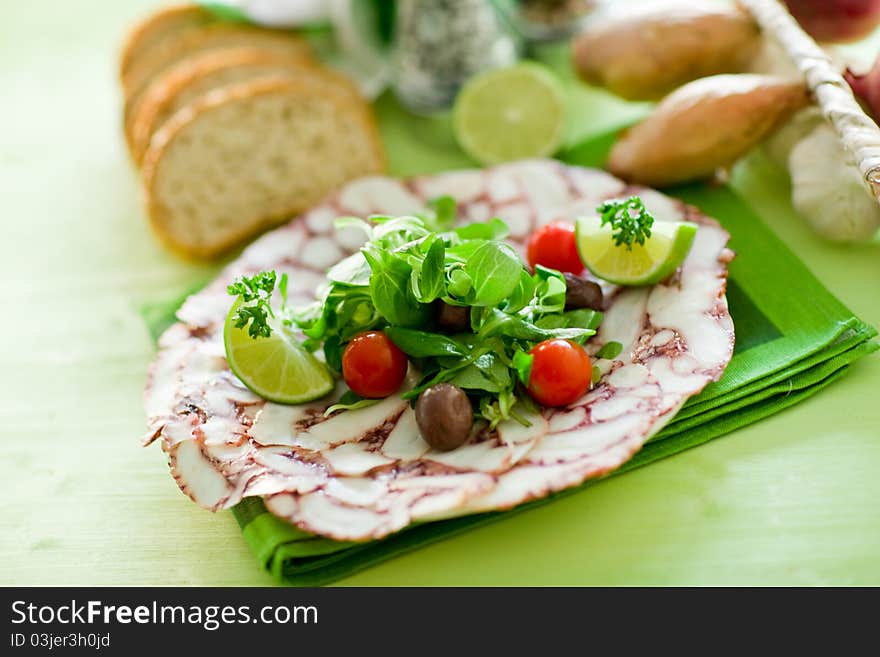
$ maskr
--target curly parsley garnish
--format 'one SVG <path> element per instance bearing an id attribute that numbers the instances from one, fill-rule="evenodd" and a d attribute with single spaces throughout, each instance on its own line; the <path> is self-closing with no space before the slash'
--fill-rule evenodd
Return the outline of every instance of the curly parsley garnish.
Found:
<path id="1" fill-rule="evenodd" d="M 627 250 L 631 250 L 633 242 L 643 246 L 645 240 L 651 236 L 651 228 L 654 222 L 654 218 L 644 205 L 643 201 L 638 196 L 633 196 L 627 199 L 615 199 L 604 202 L 597 209 L 601 217 L 601 225 L 610 224 L 612 228 L 617 230 L 612 234 L 616 247 L 626 243 Z"/>
<path id="2" fill-rule="evenodd" d="M 248 333 L 251 338 L 268 337 L 272 336 L 272 329 L 268 320 L 275 317 L 271 304 L 271 299 L 276 283 L 276 271 L 263 271 L 251 276 L 242 276 L 227 287 L 227 291 L 230 295 L 239 297 L 242 303 L 236 312 L 234 323 L 235 328 L 248 328 Z M 279 288 L 286 302 L 287 275 L 283 274 L 281 278 Z"/>

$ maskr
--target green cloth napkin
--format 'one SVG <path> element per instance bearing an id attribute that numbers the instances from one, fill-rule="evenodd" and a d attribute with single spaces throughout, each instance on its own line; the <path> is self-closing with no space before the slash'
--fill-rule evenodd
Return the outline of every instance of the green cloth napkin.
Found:
<path id="1" fill-rule="evenodd" d="M 736 330 L 736 352 L 721 380 L 690 400 L 668 426 L 649 441 L 630 461 L 609 476 L 615 476 L 705 442 L 780 411 L 810 396 L 844 375 L 853 361 L 879 348 L 871 339 L 877 332 L 859 320 L 824 287 L 731 189 L 697 184 L 669 191 L 721 221 L 733 237 L 730 245 L 737 255 L 730 268 L 728 299 Z M 414 525 L 385 539 L 366 543 L 339 542 L 307 534 L 267 512 L 260 498 L 247 498 L 232 510 L 259 563 L 284 583 L 299 585 L 324 585 L 399 554 L 583 490 L 592 482 L 507 511 Z M 615 136 L 610 133 L 585 142 L 559 156 L 564 161 L 585 166 L 600 166 Z M 144 308 L 144 316 L 154 338 L 173 321 L 181 300 Z"/>

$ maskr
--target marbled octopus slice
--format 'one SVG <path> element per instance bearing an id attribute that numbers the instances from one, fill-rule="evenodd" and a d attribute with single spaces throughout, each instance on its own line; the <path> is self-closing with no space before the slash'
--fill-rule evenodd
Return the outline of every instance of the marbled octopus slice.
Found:
<path id="1" fill-rule="evenodd" d="M 308 531 L 341 540 L 377 539 L 417 521 L 510 507 L 611 471 L 630 458 L 693 395 L 721 375 L 733 352 L 734 333 L 725 298 L 729 236 L 717 223 L 684 204 L 648 189 L 629 187 L 602 171 L 565 166 L 555 161 L 522 161 L 485 170 L 462 171 L 404 181 L 372 177 L 353 182 L 307 214 L 257 240 L 207 288 L 189 298 L 178 312 L 179 321 L 162 336 L 144 395 L 149 429 L 146 443 L 160 438 L 176 482 L 196 503 L 213 510 L 228 508 L 247 496 L 264 496 L 268 510 Z M 465 446 L 450 452 L 433 451 L 420 436 L 411 408 L 397 395 L 374 406 L 324 417 L 323 412 L 335 396 L 297 407 L 267 403 L 250 392 L 230 373 L 223 355 L 222 327 L 230 302 L 224 287 L 236 276 L 270 268 L 289 273 L 292 301 L 303 304 L 314 298 L 328 267 L 360 247 L 362 237 L 355 231 L 333 229 L 333 219 L 340 215 L 401 214 L 422 210 L 427 199 L 446 193 L 457 198 L 463 222 L 499 216 L 510 225 L 512 241 L 520 248 L 533 228 L 552 220 L 573 220 L 606 199 L 638 193 L 661 221 L 691 220 L 701 224 L 693 249 L 677 275 L 664 284 L 648 288 L 619 289 L 603 283 L 607 304 L 604 324 L 587 346 L 593 354 L 608 340 L 625 345 L 617 359 L 597 361 L 603 378 L 588 394 L 565 409 L 546 409 L 531 418 L 530 428 L 510 421 L 491 433 L 479 425 Z"/>

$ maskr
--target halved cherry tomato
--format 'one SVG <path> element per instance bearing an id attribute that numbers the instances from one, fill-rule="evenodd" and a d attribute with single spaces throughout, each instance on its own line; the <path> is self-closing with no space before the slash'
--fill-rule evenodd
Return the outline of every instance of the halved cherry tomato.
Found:
<path id="1" fill-rule="evenodd" d="M 408 362 L 406 356 L 387 336 L 383 331 L 368 331 L 353 338 L 345 348 L 342 358 L 342 371 L 345 382 L 352 391 L 365 398 L 380 398 L 393 394 L 401 385 L 406 375 Z"/>
<path id="2" fill-rule="evenodd" d="M 581 273 L 584 267 L 577 250 L 574 225 L 562 222 L 554 222 L 545 225 L 532 233 L 527 244 L 527 258 L 530 265 L 534 268 L 536 264 L 568 273 L 577 274 Z"/>
<path id="3" fill-rule="evenodd" d="M 533 347 L 529 352 L 533 357 L 527 390 L 533 399 L 544 406 L 563 406 L 574 402 L 589 390 L 592 377 L 592 367 L 590 358 L 585 349 L 575 343 L 564 339 L 558 338 L 543 341 Z"/>

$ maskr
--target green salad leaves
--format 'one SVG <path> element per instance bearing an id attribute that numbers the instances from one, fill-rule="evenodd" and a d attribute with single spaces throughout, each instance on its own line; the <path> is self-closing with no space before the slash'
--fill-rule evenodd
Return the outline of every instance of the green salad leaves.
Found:
<path id="1" fill-rule="evenodd" d="M 342 369 L 342 355 L 348 341 L 364 331 L 381 329 L 410 359 L 422 376 L 403 396 L 414 400 L 425 388 L 444 381 L 460 386 L 472 400 L 476 414 L 494 425 L 508 418 L 522 419 L 521 409 L 530 403 L 521 389 L 531 365 L 528 351 L 538 342 L 552 338 L 563 338 L 581 343 L 594 334 L 602 313 L 585 309 L 566 311 L 566 281 L 562 273 L 538 265 L 532 273 L 514 248 L 503 240 L 509 229 L 500 219 L 454 227 L 455 202 L 447 196 L 431 202 L 431 212 L 418 216 L 371 216 L 368 221 L 348 217 L 337 220 L 337 227 L 358 226 L 368 237 L 362 249 L 333 266 L 327 273 L 327 285 L 315 303 L 303 309 L 283 309 L 285 322 L 301 330 L 308 351 L 322 349 L 327 367 L 339 374 Z M 244 299 L 236 327 L 247 327 L 252 337 L 265 336 L 272 311 L 269 301 L 276 273 L 265 272 L 231 285 L 228 292 Z M 464 325 L 451 329 L 437 321 L 442 305 L 463 308 Z M 349 393 L 335 408 L 355 408 L 371 403 Z"/>

